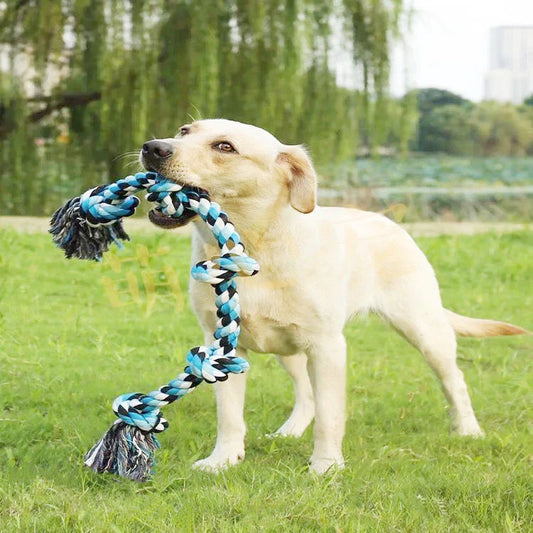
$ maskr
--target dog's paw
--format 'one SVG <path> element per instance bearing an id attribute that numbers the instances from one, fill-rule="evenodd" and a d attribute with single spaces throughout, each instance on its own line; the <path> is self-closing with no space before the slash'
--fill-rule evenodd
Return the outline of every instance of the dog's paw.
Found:
<path id="1" fill-rule="evenodd" d="M 344 469 L 344 465 L 345 466 L 343 457 L 342 456 L 338 458 L 311 458 L 310 463 L 310 472 L 315 474 L 322 475 L 338 470 Z"/>
<path id="2" fill-rule="evenodd" d="M 270 437 L 290 437 L 297 438 L 301 437 L 309 425 L 313 418 L 312 414 L 305 417 L 295 417 L 291 416 L 281 427 L 272 434 L 267 435 Z"/>
<path id="3" fill-rule="evenodd" d="M 484 437 L 485 435 L 483 431 L 480 427 L 476 419 L 471 420 L 466 420 L 459 422 L 455 421 L 452 427 L 452 431 L 457 435 L 478 438 Z"/>
<path id="4" fill-rule="evenodd" d="M 277 430 L 273 433 L 269 433 L 265 435 L 268 438 L 297 438 L 301 437 L 306 428 L 307 427 L 299 428 L 285 423 Z"/>
<path id="5" fill-rule="evenodd" d="M 270 437 L 290 437 L 297 438 L 301 437 L 314 418 L 314 405 L 310 403 L 306 405 L 297 404 L 297 405 L 289 417 L 279 429 L 272 434 L 267 435 Z"/>
<path id="6" fill-rule="evenodd" d="M 193 468 L 206 472 L 217 473 L 227 469 L 229 467 L 237 464 L 243 461 L 245 456 L 244 450 L 238 452 L 222 453 L 215 451 L 208 457 L 197 461 L 193 464 Z"/>
<path id="7" fill-rule="evenodd" d="M 462 436 L 476 438 L 483 438 L 485 435 L 484 431 L 478 426 L 476 427 L 466 427 L 454 428 L 454 433 L 459 436 Z"/>

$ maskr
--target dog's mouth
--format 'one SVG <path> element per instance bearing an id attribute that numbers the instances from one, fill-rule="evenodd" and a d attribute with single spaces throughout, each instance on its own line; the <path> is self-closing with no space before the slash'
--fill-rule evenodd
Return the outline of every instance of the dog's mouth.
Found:
<path id="1" fill-rule="evenodd" d="M 167 176 L 164 171 L 159 170 L 152 166 L 147 166 L 143 161 L 143 165 L 148 172 L 152 172 L 157 174 L 163 177 L 167 180 L 177 184 L 184 188 L 187 187 L 187 188 L 205 192 L 207 192 L 192 183 L 188 181 L 185 173 L 179 173 L 179 178 L 171 176 Z"/>
<path id="2" fill-rule="evenodd" d="M 150 221 L 154 224 L 164 229 L 174 229 L 186 225 L 190 220 L 197 215 L 193 212 L 186 209 L 181 216 L 177 217 L 170 216 L 163 214 L 159 209 L 155 208 L 149 211 L 148 216 Z"/>
<path id="3" fill-rule="evenodd" d="M 156 207 L 150 210 L 148 213 L 149 220 L 154 224 L 164 229 L 174 229 L 185 225 L 193 219 L 197 214 L 189 210 L 185 210 L 181 216 L 177 217 L 164 214 L 161 209 Z M 145 167 L 148 171 L 157 173 L 169 180 L 181 186 L 197 190 L 199 192 L 206 192 L 199 188 L 184 181 L 165 176 L 165 175 L 151 167 Z"/>

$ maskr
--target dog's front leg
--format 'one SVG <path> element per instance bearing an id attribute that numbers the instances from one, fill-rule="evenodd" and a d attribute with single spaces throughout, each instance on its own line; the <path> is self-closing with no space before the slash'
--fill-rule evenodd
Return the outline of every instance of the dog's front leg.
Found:
<path id="1" fill-rule="evenodd" d="M 345 465 L 342 453 L 342 442 L 344 434 L 345 421 L 346 355 L 346 343 L 344 337 L 341 333 L 336 336 L 324 340 L 313 345 L 308 352 L 308 369 L 315 400 L 314 450 L 310 462 L 311 471 L 321 474 L 333 467 L 341 468 Z"/>
<path id="2" fill-rule="evenodd" d="M 214 449 L 209 457 L 195 462 L 193 467 L 206 471 L 217 472 L 237 463 L 243 460 L 245 455 L 244 441 L 245 433 L 245 426 L 243 414 L 246 383 L 246 374 L 230 374 L 225 382 L 218 382 L 214 385 L 216 393 L 217 417 L 217 437 Z M 246 350 L 238 348 L 236 356 L 246 358 Z"/>

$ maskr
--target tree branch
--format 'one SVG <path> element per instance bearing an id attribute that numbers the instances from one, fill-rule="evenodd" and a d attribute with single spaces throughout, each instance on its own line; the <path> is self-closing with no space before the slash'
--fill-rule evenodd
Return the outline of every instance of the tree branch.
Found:
<path id="1" fill-rule="evenodd" d="M 27 102 L 45 102 L 48 104 L 43 108 L 30 114 L 27 119 L 32 123 L 38 122 L 55 111 L 66 107 L 69 108 L 75 107 L 87 104 L 101 99 L 101 92 L 93 92 L 89 93 L 65 93 L 55 96 L 45 96 L 29 98 Z"/>
<path id="2" fill-rule="evenodd" d="M 35 123 L 50 115 L 55 111 L 65 108 L 71 108 L 86 105 L 94 101 L 100 100 L 102 96 L 101 92 L 97 92 L 77 93 L 70 92 L 52 96 L 40 96 L 28 98 L 26 101 L 30 103 L 41 102 L 46 104 L 44 107 L 31 113 L 26 117 L 26 121 L 30 123 Z M 5 139 L 16 126 L 15 122 L 7 120 L 6 108 L 5 104 L 0 103 L 0 140 Z"/>

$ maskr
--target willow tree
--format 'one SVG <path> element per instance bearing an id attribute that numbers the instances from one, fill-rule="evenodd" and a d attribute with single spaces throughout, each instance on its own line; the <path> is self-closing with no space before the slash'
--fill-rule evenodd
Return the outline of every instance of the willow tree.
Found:
<path id="1" fill-rule="evenodd" d="M 172 135 L 180 123 L 194 118 L 220 116 L 255 123 L 270 130 L 286 142 L 305 142 L 319 162 L 354 156 L 358 138 L 371 145 L 383 142 L 387 135 L 387 88 L 391 42 L 397 35 L 403 0 L 96 0 L 0 0 L 0 48 L 3 70 L 0 74 L 0 192 L 1 212 L 48 212 L 60 196 L 68 196 L 84 186 L 125 173 L 124 160 L 116 156 L 137 149 L 147 137 Z M 349 50 L 353 69 L 360 81 L 349 87 L 340 87 L 336 81 L 337 53 L 339 49 Z"/>

